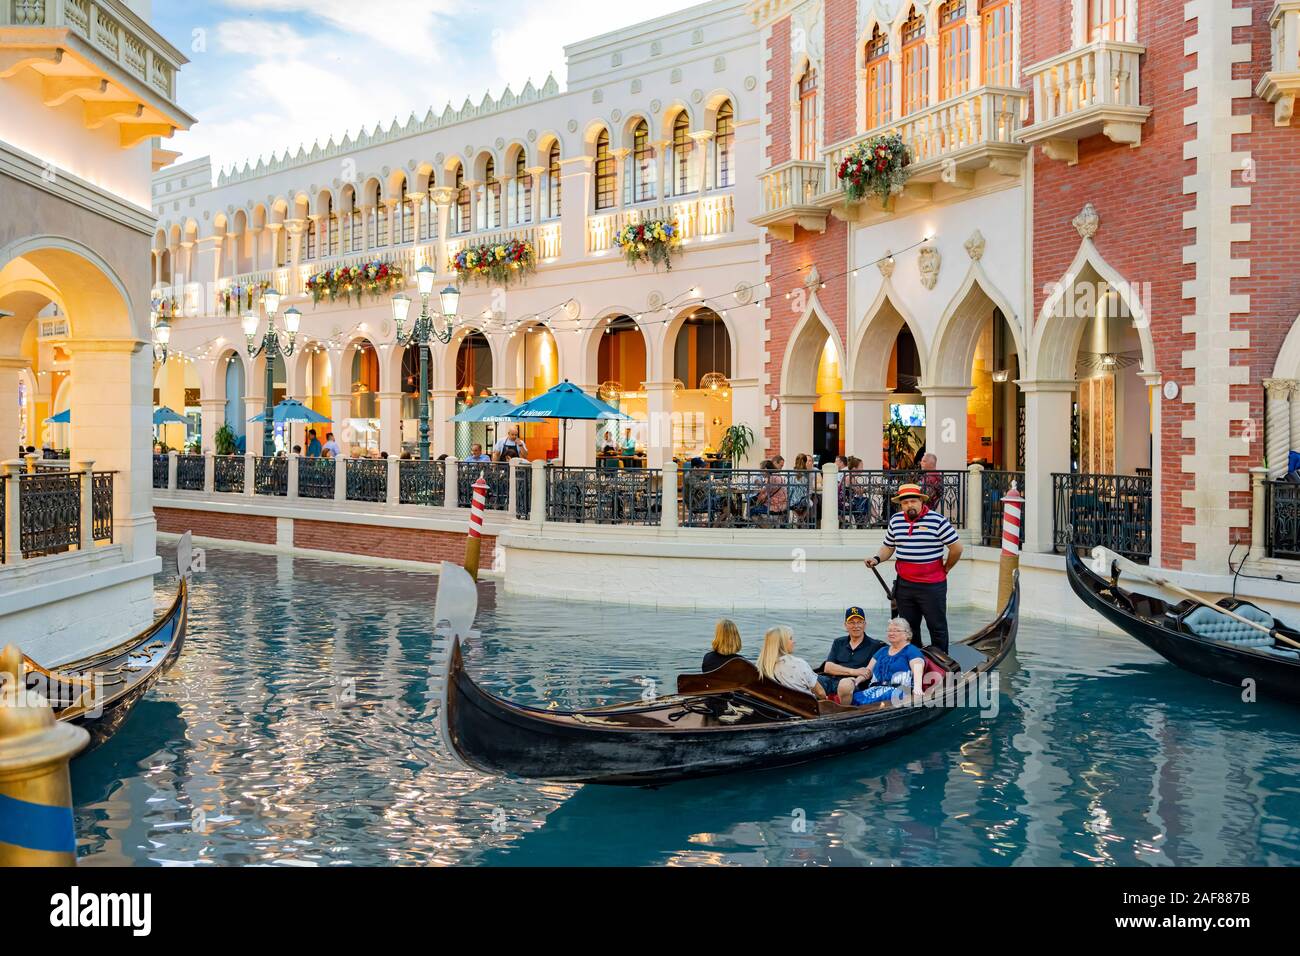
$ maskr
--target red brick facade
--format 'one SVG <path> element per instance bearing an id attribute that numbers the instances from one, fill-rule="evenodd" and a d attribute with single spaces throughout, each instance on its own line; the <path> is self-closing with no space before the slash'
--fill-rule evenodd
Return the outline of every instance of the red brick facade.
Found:
<path id="1" fill-rule="evenodd" d="M 181 534 L 188 530 L 195 536 L 238 541 L 260 544 L 275 545 L 277 538 L 276 518 L 268 516 L 178 509 L 155 506 L 154 511 L 158 530 L 166 533 Z"/>

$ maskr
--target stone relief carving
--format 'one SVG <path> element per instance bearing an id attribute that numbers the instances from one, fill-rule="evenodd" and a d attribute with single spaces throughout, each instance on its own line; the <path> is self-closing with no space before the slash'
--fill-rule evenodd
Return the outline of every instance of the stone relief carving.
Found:
<path id="1" fill-rule="evenodd" d="M 1098 213 L 1092 204 L 1088 201 L 1077 216 L 1072 220 L 1072 224 L 1082 239 L 1092 239 L 1098 231 L 1100 222 Z"/>
<path id="2" fill-rule="evenodd" d="M 892 254 L 892 250 L 887 249 L 883 258 L 877 263 L 877 267 L 883 278 L 888 279 L 892 277 L 895 267 L 895 261 Z"/>
<path id="3" fill-rule="evenodd" d="M 973 261 L 977 261 L 981 260 L 985 249 L 986 241 L 979 229 L 977 229 L 965 243 L 965 248 L 969 256 Z"/>
<path id="4" fill-rule="evenodd" d="M 928 290 L 933 290 L 938 281 L 941 259 L 939 251 L 933 245 L 925 244 L 918 251 L 918 266 L 921 284 Z"/>

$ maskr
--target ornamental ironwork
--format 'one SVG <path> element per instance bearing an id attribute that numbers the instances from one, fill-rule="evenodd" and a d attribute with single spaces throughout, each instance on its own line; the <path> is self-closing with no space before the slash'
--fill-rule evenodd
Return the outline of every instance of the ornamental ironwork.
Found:
<path id="1" fill-rule="evenodd" d="M 940 471 L 907 470 L 877 471 L 852 469 L 839 473 L 839 524 L 842 529 L 884 529 L 893 515 L 902 508 L 891 500 L 901 484 L 910 483 L 918 484 L 927 496 L 927 506 L 947 518 L 955 528 L 965 528 L 966 522 L 968 471 Z"/>
<path id="2" fill-rule="evenodd" d="M 20 475 L 19 480 L 20 520 L 20 547 L 24 558 L 61 553 L 80 545 L 81 474 L 74 474 L 46 472 Z"/>
<path id="3" fill-rule="evenodd" d="M 287 467 L 288 463 L 287 458 L 258 456 L 254 458 L 254 491 L 255 495 L 287 496 Z"/>
<path id="4" fill-rule="evenodd" d="M 387 485 L 388 463 L 386 459 L 350 459 L 345 459 L 346 491 L 346 498 L 351 501 L 382 502 L 387 501 Z"/>
<path id="5" fill-rule="evenodd" d="M 336 481 L 336 458 L 299 457 L 298 462 L 298 494 L 300 498 L 319 499 L 333 499 L 335 495 Z"/>
<path id="6" fill-rule="evenodd" d="M 1078 549 L 1089 549 L 1101 545 L 1134 561 L 1145 562 L 1150 560 L 1152 545 L 1152 479 L 1148 476 L 1085 473 L 1068 474 L 1057 473 L 1052 475 L 1053 493 L 1053 550 L 1060 551 L 1072 546 Z"/>
<path id="7" fill-rule="evenodd" d="M 657 525 L 660 521 L 662 502 L 662 473 L 659 469 L 611 468 L 547 467 L 546 472 L 546 521 L 630 525 Z"/>
<path id="8" fill-rule="evenodd" d="M 399 464 L 399 503 L 442 507 L 445 503 L 445 465 L 444 461 L 402 460 Z"/>
<path id="9" fill-rule="evenodd" d="M 243 493 L 244 489 L 246 468 L 245 457 L 241 455 L 219 455 L 214 457 L 214 488 L 215 492 L 232 493 Z"/>
<path id="10" fill-rule="evenodd" d="M 982 474 L 982 500 L 981 505 L 982 525 L 981 544 L 988 547 L 1000 548 L 1002 540 L 1003 506 L 1003 499 L 1013 484 L 1023 494 L 1024 488 L 1024 471 L 1012 471 L 985 470 Z M 1022 507 L 1021 526 L 1021 539 L 1024 540 L 1025 528 L 1024 512 Z"/>
<path id="11" fill-rule="evenodd" d="M 679 496 L 680 522 L 683 527 L 738 528 L 794 528 L 811 529 L 817 527 L 820 497 L 819 472 L 811 470 L 740 469 L 728 467 L 696 467 L 682 469 Z"/>

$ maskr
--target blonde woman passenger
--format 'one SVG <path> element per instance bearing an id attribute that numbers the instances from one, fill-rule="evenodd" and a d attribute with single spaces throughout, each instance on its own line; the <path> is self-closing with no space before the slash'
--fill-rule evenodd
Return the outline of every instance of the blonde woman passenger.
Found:
<path id="1" fill-rule="evenodd" d="M 715 670 L 731 660 L 741 658 L 740 652 L 742 646 L 741 637 L 736 624 L 729 619 L 722 618 L 715 625 L 715 634 L 711 648 L 704 656 L 701 670 L 705 673 Z"/>
<path id="2" fill-rule="evenodd" d="M 787 625 L 770 628 L 765 634 L 763 646 L 758 663 L 758 668 L 763 676 L 784 686 L 811 694 L 820 699 L 826 699 L 826 692 L 821 686 L 813 669 L 807 661 L 794 655 L 795 641 L 792 630 Z"/>

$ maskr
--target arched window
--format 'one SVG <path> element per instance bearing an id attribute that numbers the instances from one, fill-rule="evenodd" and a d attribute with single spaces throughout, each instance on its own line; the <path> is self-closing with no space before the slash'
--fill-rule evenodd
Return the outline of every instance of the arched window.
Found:
<path id="1" fill-rule="evenodd" d="M 547 173 L 547 190 L 546 194 L 548 218 L 559 218 L 561 210 L 561 183 L 560 150 L 558 141 L 552 143 L 549 151 Z"/>
<path id="2" fill-rule="evenodd" d="M 456 212 L 455 233 L 462 234 L 469 232 L 471 228 L 470 217 L 470 202 L 469 187 L 465 184 L 464 165 L 458 163 L 456 170 L 454 182 L 456 194 Z"/>
<path id="3" fill-rule="evenodd" d="M 734 147 L 734 110 L 730 100 L 726 100 L 718 107 L 715 123 L 715 133 L 713 142 L 714 158 L 713 183 L 714 188 L 724 188 L 734 185 L 733 153 Z"/>
<path id="4" fill-rule="evenodd" d="M 943 100 L 963 94 L 969 87 L 970 51 L 970 33 L 966 18 L 967 0 L 948 0 L 940 6 L 938 14 L 939 30 L 939 100 Z"/>
<path id="5" fill-rule="evenodd" d="M 799 81 L 799 124 L 798 128 L 799 144 L 799 158 L 804 161 L 817 161 L 817 78 L 816 71 L 810 63 Z"/>
<path id="6" fill-rule="evenodd" d="M 501 185 L 495 174 L 495 162 L 490 156 L 485 162 L 483 198 L 483 208 L 479 214 L 479 228 L 485 230 L 491 230 L 499 228 L 501 224 L 500 215 Z"/>
<path id="7" fill-rule="evenodd" d="M 608 130 L 602 129 L 597 138 L 595 160 L 595 209 L 613 208 L 616 201 L 615 193 L 616 173 L 613 159 L 610 150 Z"/>
<path id="8" fill-rule="evenodd" d="M 631 172 L 629 188 L 631 202 L 638 203 L 655 199 L 656 171 L 655 152 L 649 136 L 648 124 L 642 119 L 635 127 L 633 133 L 633 148 L 631 156 Z"/>
<path id="9" fill-rule="evenodd" d="M 672 164 L 671 185 L 673 195 L 687 195 L 691 190 L 691 165 L 693 141 L 690 136 L 690 120 L 684 109 L 674 119 L 672 134 Z"/>
<path id="10" fill-rule="evenodd" d="M 431 198 L 430 191 L 434 185 L 434 173 L 430 171 L 426 189 L 421 192 L 418 201 L 420 205 L 420 217 L 418 235 L 420 241 L 435 239 L 437 230 L 436 213 L 436 207 Z"/>
<path id="11" fill-rule="evenodd" d="M 370 198 L 372 223 L 371 230 L 371 243 L 370 248 L 380 248 L 390 244 L 389 225 L 390 207 L 382 201 L 380 184 L 376 183 L 373 194 Z"/>
<path id="12" fill-rule="evenodd" d="M 928 79 L 929 75 L 928 48 L 925 41 L 926 27 L 924 19 L 913 6 L 902 29 L 902 62 L 903 80 L 902 113 L 906 115 L 928 106 Z"/>
<path id="13" fill-rule="evenodd" d="M 1128 0 L 1087 0 L 1088 8 L 1088 42 L 1099 40 L 1109 40 L 1124 41 L 1126 37 Z"/>
<path id="14" fill-rule="evenodd" d="M 407 181 L 404 177 L 400 186 L 397 205 L 395 209 L 396 221 L 395 225 L 397 241 L 403 244 L 412 242 L 414 238 L 413 232 L 414 222 L 412 211 L 409 206 L 408 187 Z"/>
<path id="15" fill-rule="evenodd" d="M 306 227 L 304 231 L 304 240 L 303 257 L 305 261 L 312 261 L 316 259 L 318 254 L 318 231 L 320 225 L 318 221 L 308 217 Z"/>
<path id="16" fill-rule="evenodd" d="M 892 114 L 892 69 L 889 57 L 889 36 L 877 25 L 874 29 L 865 51 L 866 71 L 865 97 L 866 107 L 866 129 L 873 129 L 890 122 Z"/>
<path id="17" fill-rule="evenodd" d="M 532 223 L 532 193 L 533 187 L 532 176 L 527 169 L 525 152 L 521 148 L 516 156 L 514 177 L 511 187 L 512 207 L 513 205 L 512 220 L 515 224 Z"/>
<path id="18" fill-rule="evenodd" d="M 325 245 L 326 254 L 332 256 L 339 254 L 339 225 L 338 218 L 335 212 L 331 195 L 327 199 L 324 219 L 325 223 Z"/>
<path id="19" fill-rule="evenodd" d="M 982 37 L 981 49 L 983 82 L 988 85 L 1009 87 L 1013 85 L 1013 24 L 1011 0 L 982 0 L 980 9 Z"/>
<path id="20" fill-rule="evenodd" d="M 348 236 L 349 252 L 360 252 L 364 247 L 364 231 L 361 211 L 358 207 L 357 195 L 353 192 L 351 196 L 351 211 L 348 215 L 348 221 L 349 227 Z"/>

